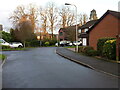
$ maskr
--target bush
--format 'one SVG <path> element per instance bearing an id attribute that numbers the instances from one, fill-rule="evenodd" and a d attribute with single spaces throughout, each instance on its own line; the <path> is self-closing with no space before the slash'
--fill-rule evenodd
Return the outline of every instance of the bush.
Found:
<path id="1" fill-rule="evenodd" d="M 54 39 L 43 39 L 42 42 L 42 46 L 46 46 L 45 43 L 45 42 L 49 42 L 49 46 L 56 45 L 54 44 L 58 41 L 57 40 L 53 38 Z"/>
<path id="2" fill-rule="evenodd" d="M 93 50 L 93 48 L 89 46 L 80 46 L 78 50 L 78 52 L 81 52 L 87 54 L 87 53 L 89 50 Z"/>
<path id="3" fill-rule="evenodd" d="M 114 40 L 116 38 L 102 38 L 98 40 L 97 46 L 97 50 L 100 55 L 103 56 L 102 54 L 104 43 L 108 40 Z"/>
<path id="4" fill-rule="evenodd" d="M 33 39 L 25 41 L 25 46 L 28 47 L 36 47 L 40 46 L 40 41 L 39 41 L 36 39 Z"/>
<path id="5" fill-rule="evenodd" d="M 10 47 L 11 46 L 2 45 L 2 49 L 9 49 Z"/>
<path id="6" fill-rule="evenodd" d="M 91 56 L 98 56 L 99 55 L 98 51 L 94 50 L 91 50 L 87 51 L 86 55 Z"/>
<path id="7" fill-rule="evenodd" d="M 109 59 L 116 60 L 116 40 L 107 40 L 104 45 L 103 47 L 103 51 L 102 52 L 104 57 L 108 58 Z"/>
<path id="8" fill-rule="evenodd" d="M 45 46 L 49 46 L 51 44 L 49 42 L 45 42 Z"/>

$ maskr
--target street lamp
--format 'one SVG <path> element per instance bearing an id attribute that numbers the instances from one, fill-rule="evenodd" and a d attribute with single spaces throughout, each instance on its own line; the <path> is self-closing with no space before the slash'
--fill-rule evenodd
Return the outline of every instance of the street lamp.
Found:
<path id="1" fill-rule="evenodd" d="M 77 39 L 78 41 L 78 37 L 77 24 L 77 6 L 73 4 L 67 3 L 64 4 L 67 5 L 71 5 L 75 7 L 76 9 L 76 44 L 77 42 L 76 47 L 76 52 L 78 52 L 78 43 Z"/>
<path id="2" fill-rule="evenodd" d="M 37 36 L 38 41 L 39 39 L 40 45 L 41 47 L 41 43 L 40 36 Z"/>

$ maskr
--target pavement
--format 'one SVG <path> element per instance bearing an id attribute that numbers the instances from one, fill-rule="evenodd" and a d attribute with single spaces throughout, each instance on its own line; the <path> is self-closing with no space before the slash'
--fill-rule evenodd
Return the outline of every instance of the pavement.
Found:
<path id="1" fill-rule="evenodd" d="M 110 75 L 112 75 L 112 76 L 120 78 L 120 73 L 119 69 L 120 63 L 116 63 L 110 62 L 103 60 L 92 57 L 85 56 L 78 53 L 76 53 L 75 54 L 74 49 L 69 49 L 61 47 L 59 47 L 56 49 L 56 53 L 72 61 L 87 67 L 100 72 Z"/>

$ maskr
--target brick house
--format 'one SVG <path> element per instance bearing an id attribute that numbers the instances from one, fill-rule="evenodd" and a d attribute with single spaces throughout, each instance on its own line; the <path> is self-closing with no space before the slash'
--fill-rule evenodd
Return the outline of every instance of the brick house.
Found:
<path id="1" fill-rule="evenodd" d="M 120 33 L 120 28 L 117 26 L 120 26 L 120 23 L 118 25 L 118 22 L 120 22 L 120 18 L 120 12 L 119 12 L 108 10 L 95 24 L 91 27 L 87 33 L 89 34 L 89 46 L 91 46 L 95 49 L 97 49 L 97 43 L 98 39 L 106 37 L 110 37 L 117 38 L 118 34 L 118 30 Z M 119 51 L 120 53 L 120 49 L 118 47 L 118 43 L 120 46 L 120 36 L 117 40 L 117 46 L 116 51 L 117 49 L 117 55 L 120 54 Z"/>
<path id="2" fill-rule="evenodd" d="M 66 40 L 69 41 L 75 41 L 76 40 L 75 36 L 76 32 L 76 25 L 72 26 L 69 26 L 65 28 L 60 28 L 58 32 L 59 36 L 58 34 L 59 40 L 60 41 Z M 79 29 L 79 25 L 78 23 L 78 27 Z"/>
<path id="3" fill-rule="evenodd" d="M 86 32 L 95 24 L 97 20 L 92 20 L 90 21 L 89 21 L 85 24 L 80 27 L 79 26 L 79 30 L 78 33 L 79 31 L 78 39 L 79 37 L 82 41 L 82 46 L 86 46 L 89 45 L 88 36 L 88 34 Z"/>

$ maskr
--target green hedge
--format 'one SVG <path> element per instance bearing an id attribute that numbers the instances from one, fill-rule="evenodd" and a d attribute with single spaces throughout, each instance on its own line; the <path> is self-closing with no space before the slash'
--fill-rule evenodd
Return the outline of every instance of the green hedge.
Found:
<path id="1" fill-rule="evenodd" d="M 98 51 L 94 50 L 91 50 L 87 51 L 86 55 L 91 56 L 98 56 L 99 55 Z"/>
<path id="2" fill-rule="evenodd" d="M 104 43 L 103 47 L 103 51 L 102 52 L 103 56 L 107 58 L 112 60 L 116 60 L 116 40 L 108 40 Z"/>
<path id="3" fill-rule="evenodd" d="M 49 42 L 45 42 L 44 44 L 45 46 L 49 46 L 51 44 Z"/>
<path id="4" fill-rule="evenodd" d="M 80 46 L 78 50 L 78 52 L 86 53 L 90 50 L 93 50 L 93 48 L 89 46 Z"/>
<path id="5" fill-rule="evenodd" d="M 1 45 L 2 49 L 9 49 L 10 47 L 11 46 L 2 45 L 2 47 Z"/>
<path id="6" fill-rule="evenodd" d="M 97 50 L 100 55 L 103 56 L 102 54 L 104 43 L 108 40 L 114 40 L 116 38 L 112 38 L 108 37 L 109 38 L 105 37 L 107 38 L 102 38 L 98 40 L 97 46 Z"/>
<path id="7" fill-rule="evenodd" d="M 78 48 L 78 52 L 81 53 L 82 53 L 89 56 L 95 56 L 99 55 L 97 51 L 92 49 L 94 48 L 93 47 L 87 46 L 81 46 Z"/>

